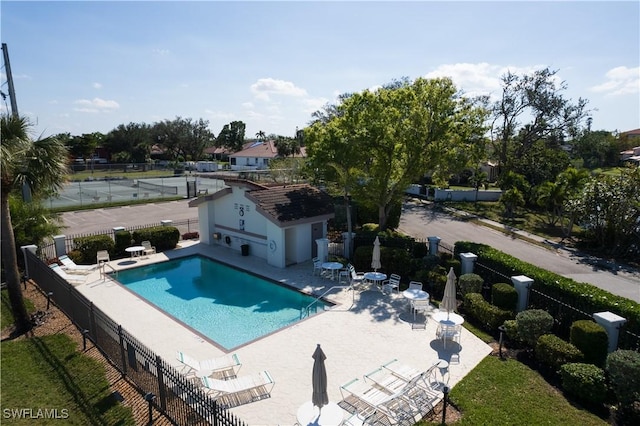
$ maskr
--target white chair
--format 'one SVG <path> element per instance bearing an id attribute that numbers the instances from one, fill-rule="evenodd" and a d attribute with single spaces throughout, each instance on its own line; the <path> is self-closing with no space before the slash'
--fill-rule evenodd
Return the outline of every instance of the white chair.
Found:
<path id="1" fill-rule="evenodd" d="M 62 263 L 62 268 L 66 270 L 67 272 L 72 273 L 84 274 L 88 274 L 97 268 L 98 265 L 80 265 L 76 264 L 73 260 L 66 255 L 58 256 L 58 260 Z"/>
<path id="2" fill-rule="evenodd" d="M 418 299 L 416 300 L 412 300 L 411 303 L 411 307 L 413 312 L 414 320 L 415 321 L 417 312 L 420 312 L 425 314 L 425 320 L 426 318 L 426 313 L 431 310 L 429 299 Z"/>
<path id="3" fill-rule="evenodd" d="M 413 289 L 422 290 L 423 288 L 423 286 L 422 282 L 414 281 L 410 281 L 408 289 Z"/>
<path id="4" fill-rule="evenodd" d="M 436 331 L 436 337 L 442 340 L 444 348 L 446 348 L 446 341 L 449 340 L 455 342 L 460 343 L 461 325 L 451 324 L 440 322 Z"/>
<path id="5" fill-rule="evenodd" d="M 65 270 L 64 270 L 56 263 L 49 265 L 51 269 L 57 273 L 60 277 L 64 279 L 69 283 L 73 285 L 81 284 L 85 282 L 87 277 L 86 275 L 77 275 L 67 274 Z"/>
<path id="6" fill-rule="evenodd" d="M 217 377 L 226 379 L 235 378 L 242 364 L 240 362 L 237 354 L 230 354 L 200 361 L 178 350 L 175 356 L 181 364 L 180 368 L 180 372 L 186 376 L 192 376 L 205 373 L 206 376 L 213 375 Z"/>
<path id="7" fill-rule="evenodd" d="M 317 256 L 312 259 L 313 263 L 313 275 L 316 275 L 316 271 L 318 274 L 318 276 L 322 276 L 323 269 L 322 268 L 322 263 Z"/>
<path id="8" fill-rule="evenodd" d="M 349 267 L 350 278 L 351 276 L 350 285 L 352 286 L 355 284 L 361 284 L 365 281 L 363 272 L 356 272 L 355 267 L 351 264 L 349 264 L 348 269 Z"/>
<path id="9" fill-rule="evenodd" d="M 383 293 L 387 293 L 387 291 L 390 295 L 392 291 L 395 290 L 397 294 L 398 292 L 399 294 L 399 289 L 401 277 L 399 275 L 395 274 L 391 274 L 388 280 L 384 281 L 383 280 L 382 287 Z"/>
<path id="10" fill-rule="evenodd" d="M 246 402 L 251 402 L 256 401 L 270 397 L 270 393 L 275 383 L 268 371 L 263 371 L 255 375 L 239 377 L 227 380 L 222 380 L 206 376 L 201 378 L 202 384 L 205 391 L 215 397 L 219 405 L 223 408 L 230 408 Z"/>
<path id="11" fill-rule="evenodd" d="M 144 247 L 143 251 L 143 255 L 146 256 L 147 256 L 150 254 L 154 254 L 156 253 L 156 249 L 155 247 L 151 245 L 150 241 L 142 241 L 141 244 L 142 247 Z"/>
<path id="12" fill-rule="evenodd" d="M 110 257 L 108 251 L 104 250 L 101 250 L 97 252 L 97 264 L 100 265 L 102 261 L 103 262 L 108 262 L 110 261 Z"/>

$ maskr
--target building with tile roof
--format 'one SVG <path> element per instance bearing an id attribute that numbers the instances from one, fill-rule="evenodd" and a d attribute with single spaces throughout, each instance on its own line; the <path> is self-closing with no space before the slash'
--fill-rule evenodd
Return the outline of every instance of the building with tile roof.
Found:
<path id="1" fill-rule="evenodd" d="M 198 197 L 190 201 L 189 207 L 197 207 L 199 220 L 200 244 L 219 244 L 242 253 L 263 258 L 272 266 L 281 267 L 306 261 L 317 255 L 318 249 L 318 240 L 324 240 L 327 234 L 328 220 L 334 217 L 333 198 L 326 193 L 308 184 L 267 186 L 241 179 L 225 179 L 226 187 L 216 193 Z"/>

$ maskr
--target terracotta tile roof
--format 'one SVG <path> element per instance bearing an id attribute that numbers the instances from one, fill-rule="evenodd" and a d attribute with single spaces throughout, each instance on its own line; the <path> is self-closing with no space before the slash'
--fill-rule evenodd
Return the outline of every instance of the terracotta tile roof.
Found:
<path id="1" fill-rule="evenodd" d="M 301 184 L 297 185 L 289 185 L 273 187 L 266 187 L 249 191 L 245 195 L 256 204 L 256 210 L 261 211 L 264 215 L 273 219 L 275 223 L 293 222 L 321 216 L 334 216 L 334 209 L 332 197 L 316 188 L 306 184 Z"/>
<path id="2" fill-rule="evenodd" d="M 235 153 L 231 154 L 231 157 L 244 157 L 267 158 L 274 158 L 278 156 L 277 147 L 276 149 L 274 141 L 267 141 L 265 142 L 257 142 L 253 143 L 248 147 L 242 150 Z"/>

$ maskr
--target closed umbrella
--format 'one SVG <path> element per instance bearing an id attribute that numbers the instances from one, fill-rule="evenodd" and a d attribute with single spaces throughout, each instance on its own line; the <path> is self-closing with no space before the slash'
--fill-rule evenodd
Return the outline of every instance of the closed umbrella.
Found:
<path id="1" fill-rule="evenodd" d="M 327 375 L 324 360 L 325 362 L 326 357 L 319 344 L 313 354 L 314 364 L 312 374 L 312 387 L 313 391 L 312 396 L 312 401 L 313 405 L 318 407 L 320 412 L 323 406 L 329 403 L 327 388 Z"/>
<path id="2" fill-rule="evenodd" d="M 452 267 L 451 267 L 449 272 L 447 276 L 447 282 L 444 291 L 444 295 L 439 308 L 444 309 L 447 311 L 447 319 L 448 319 L 450 312 L 454 311 L 457 306 L 456 293 L 456 276 Z"/>
<path id="3" fill-rule="evenodd" d="M 373 250 L 371 266 L 372 269 L 377 272 L 377 269 L 381 268 L 380 255 L 380 244 L 379 237 L 377 236 L 374 242 L 374 246 Z"/>

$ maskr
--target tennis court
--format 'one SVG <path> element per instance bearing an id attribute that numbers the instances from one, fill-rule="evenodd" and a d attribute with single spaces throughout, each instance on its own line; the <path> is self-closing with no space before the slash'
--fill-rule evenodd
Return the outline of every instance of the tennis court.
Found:
<path id="1" fill-rule="evenodd" d="M 195 193 L 202 192 L 212 193 L 224 187 L 224 182 L 220 180 L 197 176 L 179 176 L 173 177 L 138 179 L 115 178 L 104 180 L 88 180 L 67 183 L 59 192 L 58 196 L 47 199 L 45 204 L 50 208 L 56 208 L 77 205 L 81 206 L 101 203 L 115 203 L 145 199 L 169 198 L 179 196 L 187 197 L 187 185 L 195 185 Z"/>

